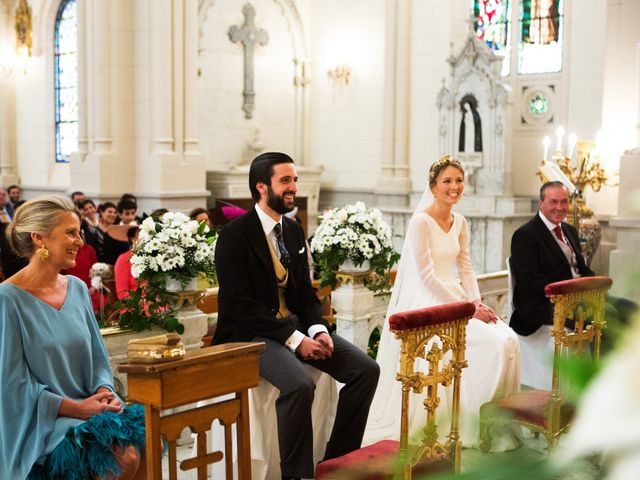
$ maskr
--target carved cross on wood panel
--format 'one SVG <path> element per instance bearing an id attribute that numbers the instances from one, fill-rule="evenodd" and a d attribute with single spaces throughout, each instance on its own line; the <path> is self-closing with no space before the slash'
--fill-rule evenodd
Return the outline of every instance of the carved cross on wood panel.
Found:
<path id="1" fill-rule="evenodd" d="M 267 45 L 269 38 L 267 32 L 263 29 L 257 29 L 255 25 L 255 9 L 249 2 L 243 6 L 243 13 L 245 17 L 245 24 L 241 27 L 231 26 L 228 33 L 230 40 L 234 43 L 241 42 L 244 48 L 244 89 L 243 94 L 244 100 L 242 108 L 245 112 L 245 118 L 252 118 L 255 102 L 254 79 L 254 48 L 256 44 L 263 45 Z"/>

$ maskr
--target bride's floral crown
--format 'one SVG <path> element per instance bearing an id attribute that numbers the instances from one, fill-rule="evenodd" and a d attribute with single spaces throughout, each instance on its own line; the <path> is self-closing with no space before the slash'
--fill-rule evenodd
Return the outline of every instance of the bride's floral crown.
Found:
<path id="1" fill-rule="evenodd" d="M 444 169 L 449 166 L 453 166 L 459 169 L 464 175 L 464 170 L 460 162 L 451 155 L 445 155 L 432 164 L 430 168 L 428 177 L 429 181 L 429 186 L 434 186 L 437 178 L 440 172 Z"/>

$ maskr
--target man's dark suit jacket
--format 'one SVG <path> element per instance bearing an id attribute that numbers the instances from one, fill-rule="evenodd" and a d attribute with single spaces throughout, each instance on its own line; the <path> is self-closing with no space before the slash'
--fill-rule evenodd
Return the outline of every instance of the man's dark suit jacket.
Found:
<path id="1" fill-rule="evenodd" d="M 549 230 L 537 213 L 533 218 L 517 230 L 512 236 L 510 263 L 515 280 L 514 309 L 510 321 L 510 325 L 516 333 L 525 336 L 531 335 L 543 324 L 553 324 L 553 307 L 543 290 L 547 284 L 572 278 L 571 268 L 562 250 L 555 239 L 553 232 Z M 574 227 L 564 222 L 561 225 L 564 234 L 576 254 L 577 266 L 580 276 L 593 276 L 594 274 L 586 265 L 580 249 L 578 234 Z"/>
<path id="2" fill-rule="evenodd" d="M 293 323 L 275 318 L 279 308 L 279 301 L 274 268 L 266 238 L 260 220 L 254 207 L 246 214 L 234 220 L 222 228 L 218 238 L 215 253 L 216 270 L 219 282 L 218 304 L 218 323 L 214 339 L 215 344 L 237 341 L 250 341 L 257 336 L 269 338 L 284 344 L 296 328 Z M 289 310 L 298 316 L 305 329 L 314 324 L 328 325 L 321 315 L 320 303 L 310 281 L 305 238 L 302 228 L 294 221 L 284 216 L 282 218 L 284 241 L 290 256 L 289 276 L 285 296 Z"/>

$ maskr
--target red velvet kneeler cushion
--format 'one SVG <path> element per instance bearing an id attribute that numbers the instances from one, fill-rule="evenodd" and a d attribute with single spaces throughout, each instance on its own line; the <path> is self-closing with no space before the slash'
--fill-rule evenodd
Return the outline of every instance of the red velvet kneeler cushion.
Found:
<path id="1" fill-rule="evenodd" d="M 400 331 L 421 328 L 427 326 L 451 322 L 463 318 L 470 318 L 475 312 L 475 306 L 472 302 L 464 301 L 455 302 L 408 311 L 395 313 L 389 319 L 389 326 L 392 331 Z"/>
<path id="2" fill-rule="evenodd" d="M 480 412 L 481 418 L 486 417 L 511 415 L 514 419 L 531 423 L 542 428 L 546 428 L 546 423 L 549 403 L 551 396 L 551 392 L 546 390 L 529 390 L 522 392 L 516 393 L 500 399 L 482 405 Z M 561 426 L 566 425 L 573 416 L 575 409 L 574 405 L 567 403 L 562 403 L 560 410 L 560 418 Z"/>
<path id="3" fill-rule="evenodd" d="M 315 476 L 315 480 L 390 480 L 394 476 L 399 448 L 399 442 L 392 440 L 383 440 L 362 448 L 338 458 L 331 459 L 318 464 Z M 415 477 L 423 475 L 449 471 L 453 471 L 453 463 L 448 459 L 443 457 L 420 461 L 412 470 Z"/>
<path id="4" fill-rule="evenodd" d="M 349 478 L 363 480 L 381 480 L 386 479 L 389 471 L 393 472 L 393 466 L 397 455 L 399 451 L 399 442 L 392 440 L 383 440 L 351 452 L 340 457 L 324 461 L 318 464 L 315 475 L 315 480 L 328 479 Z"/>
<path id="5" fill-rule="evenodd" d="M 581 277 L 552 283 L 545 286 L 545 294 L 548 296 L 583 292 L 584 291 L 611 287 L 613 282 L 611 278 L 604 276 L 596 276 L 592 277 Z"/>

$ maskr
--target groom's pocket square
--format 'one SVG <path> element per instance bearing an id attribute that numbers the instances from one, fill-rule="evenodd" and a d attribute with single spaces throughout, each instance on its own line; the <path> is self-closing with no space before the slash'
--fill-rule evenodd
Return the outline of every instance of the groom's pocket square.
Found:
<path id="1" fill-rule="evenodd" d="M 301 250 L 299 250 L 298 254 L 303 254 L 305 252 L 306 248 L 306 247 L 303 246 Z"/>

